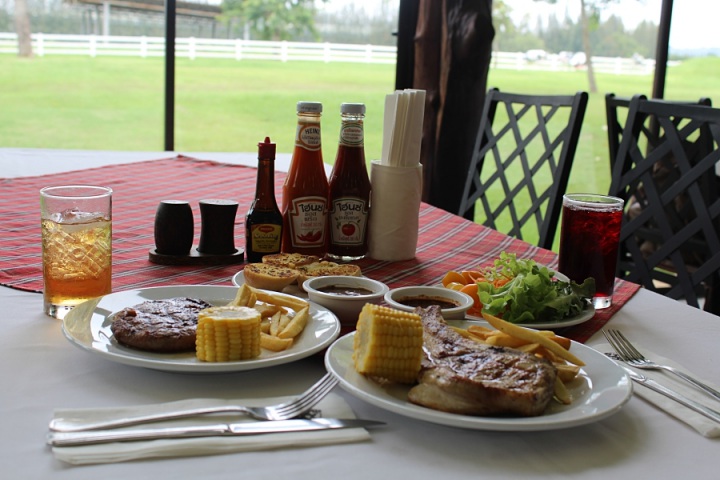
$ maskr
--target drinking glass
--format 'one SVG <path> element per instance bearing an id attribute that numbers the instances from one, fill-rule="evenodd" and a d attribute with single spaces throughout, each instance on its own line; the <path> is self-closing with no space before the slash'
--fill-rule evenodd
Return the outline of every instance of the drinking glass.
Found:
<path id="1" fill-rule="evenodd" d="M 106 187 L 84 185 L 49 186 L 40 190 L 44 299 L 44 312 L 51 317 L 62 319 L 75 306 L 85 301 L 111 292 L 112 250 L 111 204 L 112 190 Z"/>
<path id="2" fill-rule="evenodd" d="M 580 284 L 589 277 L 595 278 L 596 292 L 593 301 L 596 310 L 611 307 L 616 272 L 620 232 L 623 214 L 624 201 L 620 198 L 595 194 L 568 194 L 563 196 L 563 211 L 561 229 L 559 264 L 559 271 Z"/>

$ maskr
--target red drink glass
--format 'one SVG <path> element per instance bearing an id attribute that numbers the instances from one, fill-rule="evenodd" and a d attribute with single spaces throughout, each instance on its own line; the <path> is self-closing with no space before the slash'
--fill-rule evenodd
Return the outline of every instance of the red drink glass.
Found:
<path id="1" fill-rule="evenodd" d="M 624 201 L 620 198 L 593 194 L 569 194 L 563 196 L 563 210 L 561 232 L 559 262 L 559 271 L 566 275 L 572 280 L 579 283 L 590 277 L 595 278 L 596 292 L 592 302 L 596 309 L 608 308 L 612 303 L 612 297 L 616 273 L 620 230 L 622 221 Z"/>

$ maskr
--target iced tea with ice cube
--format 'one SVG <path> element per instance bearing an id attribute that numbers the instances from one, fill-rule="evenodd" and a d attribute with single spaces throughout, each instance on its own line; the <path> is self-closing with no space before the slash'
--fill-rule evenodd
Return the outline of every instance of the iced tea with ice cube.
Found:
<path id="1" fill-rule="evenodd" d="M 111 293 L 112 254 L 112 228 L 110 212 L 110 189 L 92 190 L 102 187 L 71 186 L 73 187 L 52 187 L 41 192 L 43 209 L 41 222 L 44 290 L 44 309 L 45 313 L 56 318 L 62 318 L 73 307 L 87 300 Z M 60 206 L 71 207 L 58 211 Z M 106 194 L 107 198 L 97 198 Z"/>

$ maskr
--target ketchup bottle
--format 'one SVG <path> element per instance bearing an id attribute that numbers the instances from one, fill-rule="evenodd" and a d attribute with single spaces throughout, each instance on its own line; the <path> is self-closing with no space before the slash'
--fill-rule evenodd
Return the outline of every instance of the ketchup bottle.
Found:
<path id="1" fill-rule="evenodd" d="M 283 218 L 276 201 L 274 179 L 274 164 L 276 149 L 276 144 L 270 142 L 270 138 L 266 137 L 264 142 L 258 143 L 258 166 L 255 198 L 250 207 L 245 220 L 246 244 L 246 258 L 249 263 L 261 262 L 264 255 L 279 253 L 281 249 Z"/>
<path id="2" fill-rule="evenodd" d="M 336 159 L 329 181 L 329 219 L 330 241 L 328 248 L 328 256 L 337 260 L 348 261 L 361 259 L 367 254 L 368 248 L 367 237 L 371 187 L 366 167 L 364 149 L 364 120 L 365 104 L 343 103 L 341 107 L 341 123 L 339 143 Z"/>
<path id="3" fill-rule="evenodd" d="M 299 253 L 324 257 L 327 247 L 327 208 L 328 182 L 322 157 L 320 120 L 323 104 L 316 102 L 297 102 L 297 115 L 298 119 L 295 144 L 290 166 L 283 188 L 282 205 L 281 209 L 284 221 L 282 251 L 288 253 Z"/>

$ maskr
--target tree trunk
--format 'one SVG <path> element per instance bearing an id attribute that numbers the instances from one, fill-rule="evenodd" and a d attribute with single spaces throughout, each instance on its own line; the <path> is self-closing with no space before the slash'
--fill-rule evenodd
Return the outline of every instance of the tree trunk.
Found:
<path id="1" fill-rule="evenodd" d="M 18 39 L 18 56 L 23 57 L 32 57 L 33 55 L 31 39 L 31 31 L 30 20 L 27 5 L 27 0 L 15 0 L 15 9 L 14 14 L 15 28 Z"/>
<path id="2" fill-rule="evenodd" d="M 423 200 L 435 206 L 453 213 L 458 212 L 474 146 L 487 88 L 487 77 L 490 63 L 494 33 L 491 14 L 491 0 L 420 0 L 418 17 L 414 40 L 414 62 L 413 87 L 426 90 L 426 100 L 421 155 L 424 171 L 424 183 Z"/>
<path id="3" fill-rule="evenodd" d="M 584 50 L 586 57 L 586 64 L 587 70 L 589 91 L 592 93 L 597 93 L 597 87 L 594 74 L 594 70 L 592 60 L 592 55 L 590 41 L 590 33 L 589 22 L 585 5 L 585 1 L 581 0 L 581 15 L 582 41 Z"/>

